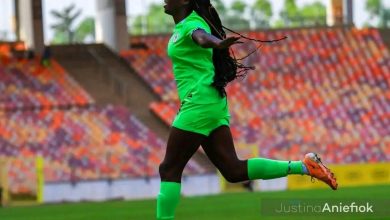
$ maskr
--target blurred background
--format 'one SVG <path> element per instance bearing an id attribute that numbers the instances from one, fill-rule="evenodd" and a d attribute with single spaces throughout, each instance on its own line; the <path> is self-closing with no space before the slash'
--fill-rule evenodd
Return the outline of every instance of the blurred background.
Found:
<path id="1" fill-rule="evenodd" d="M 0 219 L 112 219 L 112 214 L 118 219 L 154 219 L 155 197 L 159 190 L 158 166 L 163 157 L 170 125 L 179 107 L 175 82 L 172 73 L 172 65 L 166 54 L 166 46 L 174 25 L 172 18 L 163 12 L 163 0 L 1 0 L 0 7 L 0 185 Z M 386 199 L 390 192 L 390 0 L 212 0 L 225 26 L 252 38 L 263 39 L 276 39 L 288 35 L 288 40 L 261 45 L 251 42 L 245 42 L 232 48 L 237 58 L 244 57 L 260 45 L 260 50 L 243 60 L 244 64 L 256 66 L 256 70 L 227 87 L 231 116 L 231 128 L 239 158 L 263 157 L 286 160 L 299 160 L 306 152 L 318 152 L 335 172 L 340 186 L 340 190 L 331 194 L 321 182 L 312 183 L 309 177 L 295 176 L 273 180 L 232 184 L 225 181 L 200 149 L 186 166 L 183 178 L 183 206 L 194 208 L 190 215 L 183 211 L 177 215 L 183 219 L 259 219 L 259 198 L 278 196 L 288 199 L 301 195 L 316 195 L 320 197 L 351 198 L 358 196 Z M 92 204 L 87 202 L 127 200 L 122 202 Z M 251 206 L 239 206 L 246 199 Z M 57 206 L 45 206 L 49 203 L 61 204 Z M 76 204 L 66 206 L 63 202 L 71 202 Z"/>
<path id="2" fill-rule="evenodd" d="M 276 1 L 262 0 L 231 0 L 223 1 L 217 0 L 213 3 L 218 9 L 223 21 L 228 26 L 238 30 L 247 30 L 294 27 L 300 27 L 331 24 L 329 13 L 330 0 L 300 0 L 286 1 L 280 0 Z M 58 2 L 51 0 L 42 0 L 42 12 L 44 28 L 44 36 L 46 44 L 60 44 L 70 42 L 65 36 L 66 32 L 54 26 L 65 21 L 57 15 L 66 15 L 70 18 L 68 26 L 77 35 L 73 41 L 78 42 L 90 43 L 95 41 L 96 0 L 77 1 L 75 0 L 66 0 Z M 134 35 L 160 33 L 168 33 L 172 30 L 173 22 L 171 18 L 165 15 L 162 8 L 164 1 L 158 0 L 126 0 L 126 10 L 128 33 Z M 359 28 L 368 27 L 385 28 L 389 26 L 389 15 L 390 1 L 366 0 L 352 2 L 347 12 L 351 19 L 343 23 L 346 24 L 352 24 Z M 0 19 L 1 28 L 0 31 L 0 39 L 4 41 L 13 41 L 17 39 L 17 34 L 15 22 L 16 16 L 14 0 L 3 0 L 0 12 L 3 16 Z M 66 9 L 73 6 L 67 14 Z"/>

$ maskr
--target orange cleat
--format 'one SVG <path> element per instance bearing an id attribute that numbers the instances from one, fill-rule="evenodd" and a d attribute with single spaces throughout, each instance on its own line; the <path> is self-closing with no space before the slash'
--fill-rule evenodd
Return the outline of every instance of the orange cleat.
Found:
<path id="1" fill-rule="evenodd" d="M 320 180 L 324 182 L 328 185 L 334 190 L 336 190 L 338 186 L 336 179 L 330 169 L 325 166 L 320 159 L 317 154 L 313 153 L 307 153 L 302 161 L 306 167 L 308 171 L 310 176 Z"/>

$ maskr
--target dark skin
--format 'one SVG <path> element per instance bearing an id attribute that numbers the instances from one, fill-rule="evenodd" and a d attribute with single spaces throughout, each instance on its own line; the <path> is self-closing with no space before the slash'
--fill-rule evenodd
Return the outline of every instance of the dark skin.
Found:
<path id="1" fill-rule="evenodd" d="M 182 173 L 186 164 L 201 145 L 211 161 L 219 170 L 228 182 L 238 182 L 245 181 L 249 179 L 247 171 L 247 160 L 241 160 L 237 157 L 230 128 L 224 125 L 213 130 L 209 136 L 187 131 L 172 127 L 169 135 L 165 157 L 160 165 L 159 170 L 161 181 L 172 182 L 181 182 Z M 216 48 L 220 49 L 227 48 L 239 42 L 237 37 L 229 37 L 223 40 L 211 35 L 200 29 L 193 33 L 192 38 L 198 45 L 204 48 Z M 166 13 L 172 16 L 176 24 L 183 20 L 192 12 L 189 7 L 189 0 L 165 0 L 166 5 L 164 7 Z"/>

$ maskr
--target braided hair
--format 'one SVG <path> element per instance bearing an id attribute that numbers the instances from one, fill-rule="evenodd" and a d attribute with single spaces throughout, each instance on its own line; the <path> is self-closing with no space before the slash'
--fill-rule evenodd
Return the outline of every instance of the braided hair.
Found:
<path id="1" fill-rule="evenodd" d="M 222 97 L 226 96 L 225 88 L 227 84 L 237 78 L 245 76 L 248 70 L 255 68 L 253 67 L 244 65 L 240 63 L 238 59 L 235 58 L 233 53 L 231 53 L 229 48 L 223 49 L 219 49 L 213 48 L 213 62 L 215 70 L 214 80 L 213 81 L 212 86 L 215 87 L 221 96 Z M 208 24 L 210 26 L 212 35 L 222 40 L 226 38 L 226 34 L 220 18 L 215 8 L 211 5 L 210 0 L 191 0 L 190 2 L 192 10 L 196 11 Z"/>
<path id="2" fill-rule="evenodd" d="M 215 87 L 221 96 L 222 97 L 226 96 L 225 86 L 235 79 L 245 77 L 249 70 L 253 70 L 256 68 L 253 66 L 246 66 L 240 62 L 248 57 L 257 51 L 263 44 L 259 44 L 256 49 L 252 51 L 245 56 L 239 59 L 235 57 L 233 51 L 230 50 L 230 48 L 220 49 L 213 48 L 213 62 L 215 70 L 214 80 L 211 86 Z M 210 26 L 212 35 L 222 40 L 226 38 L 226 32 L 223 30 L 225 29 L 243 38 L 257 43 L 272 43 L 283 40 L 287 39 L 287 36 L 278 39 L 270 40 L 266 40 L 254 39 L 243 35 L 228 28 L 223 25 L 219 16 L 217 12 L 209 0 L 190 0 L 190 8 L 198 13 L 207 23 Z"/>

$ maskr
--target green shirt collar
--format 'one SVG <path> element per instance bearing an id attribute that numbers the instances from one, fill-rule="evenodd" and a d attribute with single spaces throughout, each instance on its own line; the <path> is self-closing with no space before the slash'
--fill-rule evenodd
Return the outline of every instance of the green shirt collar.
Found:
<path id="1" fill-rule="evenodd" d="M 195 10 L 193 10 L 188 16 L 174 26 L 176 27 L 174 28 L 179 27 L 184 24 L 187 18 L 193 16 L 197 14 Z"/>

